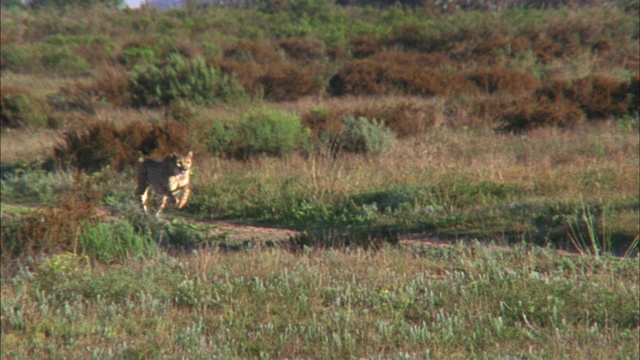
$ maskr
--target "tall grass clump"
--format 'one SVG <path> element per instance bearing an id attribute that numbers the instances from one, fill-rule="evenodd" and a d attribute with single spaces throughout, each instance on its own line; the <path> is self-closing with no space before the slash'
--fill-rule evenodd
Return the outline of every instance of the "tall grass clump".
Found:
<path id="1" fill-rule="evenodd" d="M 86 254 L 95 257 L 98 261 L 105 262 L 111 262 L 115 260 L 123 260 L 131 257 L 135 258 L 147 256 L 157 251 L 157 245 L 153 238 L 147 234 L 139 234 L 129 222 L 123 221 L 115 222 L 101 222 L 94 224 L 86 224 L 82 226 L 82 230 L 79 237 L 80 250 Z"/>
<path id="2" fill-rule="evenodd" d="M 303 150 L 307 145 L 309 136 L 308 132 L 301 124 L 300 117 L 296 114 L 262 107 L 246 112 L 237 123 L 225 124 L 221 122 L 214 123 L 209 136 L 208 145 L 209 151 L 215 155 L 225 155 L 232 158 L 241 159 L 247 159 L 252 156 L 258 155 L 279 156 L 286 156 L 297 150 Z"/>
<path id="3" fill-rule="evenodd" d="M 137 107 L 145 106 L 156 107 L 168 105 L 179 99 L 187 101 L 197 105 L 210 105 L 222 101 L 228 101 L 241 96 L 243 89 L 232 79 L 225 76 L 216 68 L 208 66 L 203 57 L 198 57 L 192 60 L 186 59 L 176 53 L 168 55 L 166 63 L 162 64 L 150 64 L 136 65 L 131 72 L 129 83 L 131 94 L 131 104 Z"/>

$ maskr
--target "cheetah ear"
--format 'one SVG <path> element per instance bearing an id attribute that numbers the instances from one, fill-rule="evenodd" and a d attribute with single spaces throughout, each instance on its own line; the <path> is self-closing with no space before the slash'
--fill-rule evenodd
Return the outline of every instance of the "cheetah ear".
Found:
<path id="1" fill-rule="evenodd" d="M 193 156 L 193 151 L 189 151 L 187 155 L 188 158 L 192 158 Z"/>

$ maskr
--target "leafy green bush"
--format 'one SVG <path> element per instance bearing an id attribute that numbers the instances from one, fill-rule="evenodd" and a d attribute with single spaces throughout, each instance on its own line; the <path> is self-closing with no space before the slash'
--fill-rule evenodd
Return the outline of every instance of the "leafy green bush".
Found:
<path id="1" fill-rule="evenodd" d="M 272 156 L 285 156 L 296 150 L 302 149 L 307 145 L 309 136 L 308 131 L 302 127 L 300 119 L 298 115 L 276 110 L 264 108 L 260 108 L 246 113 L 236 125 L 226 125 L 218 122 L 213 125 L 209 139 L 208 147 L 210 152 L 216 155 L 223 154 L 230 157 L 241 159 L 246 159 L 251 156 L 262 154 Z"/>
<path id="2" fill-rule="evenodd" d="M 8 127 L 12 128 L 33 127 L 41 127 L 47 124 L 49 116 L 49 106 L 45 101 L 32 97 L 26 89 L 16 87 L 2 86 L 0 93 L 0 126 L 3 128 Z"/>
<path id="3" fill-rule="evenodd" d="M 364 117 L 343 116 L 344 129 L 337 137 L 337 149 L 344 150 L 351 152 L 373 154 L 380 154 L 389 151 L 394 145 L 396 140 L 395 136 L 389 128 L 384 125 L 384 123 L 375 119 L 370 120 Z"/>
<path id="4" fill-rule="evenodd" d="M 200 105 L 211 105 L 219 101 L 226 101 L 238 97 L 243 94 L 243 89 L 231 79 L 229 79 L 220 73 L 217 69 L 206 64 L 204 58 L 200 57 L 191 60 L 185 59 L 176 52 L 168 56 L 166 64 L 158 64 L 138 65 L 133 68 L 129 81 L 131 93 L 131 104 L 137 107 L 146 106 L 156 107 L 171 104 L 174 100 L 181 99 Z"/>
<path id="5" fill-rule="evenodd" d="M 42 45 L 39 50 L 40 52 L 40 59 L 43 68 L 47 71 L 53 72 L 57 74 L 66 75 L 87 74 L 90 69 L 90 65 L 88 61 L 81 57 L 78 53 L 67 46 L 62 46 L 55 44 L 51 44 L 47 43 Z"/>

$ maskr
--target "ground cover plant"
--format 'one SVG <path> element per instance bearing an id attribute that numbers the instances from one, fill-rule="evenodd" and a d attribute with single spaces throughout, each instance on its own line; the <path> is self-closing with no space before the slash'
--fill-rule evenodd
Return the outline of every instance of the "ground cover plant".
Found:
<path id="1" fill-rule="evenodd" d="M 180 9 L 117 9 L 109 1 L 65 7 L 63 3 L 1 4 L 1 206 L 2 358 L 35 358 L 637 358 L 640 331 L 638 254 L 640 207 L 638 1 L 572 3 L 570 8 L 547 2 L 504 2 L 504 7 L 487 8 L 485 2 L 435 3 L 316 0 L 230 3 L 224 6 L 191 3 Z M 184 209 L 168 209 L 160 220 L 144 215 L 133 198 L 136 165 L 146 156 L 162 158 L 169 151 L 194 152 L 191 198 Z"/>

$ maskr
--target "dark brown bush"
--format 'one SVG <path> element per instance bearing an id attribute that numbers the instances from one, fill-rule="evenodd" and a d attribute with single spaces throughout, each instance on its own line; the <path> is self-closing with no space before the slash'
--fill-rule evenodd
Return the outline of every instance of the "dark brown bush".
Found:
<path id="1" fill-rule="evenodd" d="M 102 76 L 97 78 L 93 84 L 93 88 L 98 95 L 103 98 L 115 107 L 121 107 L 127 105 L 130 98 L 129 77 L 125 72 L 114 70 L 106 71 Z"/>
<path id="2" fill-rule="evenodd" d="M 302 124 L 310 130 L 313 137 L 317 139 L 321 136 L 336 137 L 343 129 L 342 116 L 349 115 L 355 118 L 361 117 L 380 120 L 386 125 L 397 135 L 401 137 L 415 136 L 423 133 L 437 124 L 442 113 L 435 103 L 418 103 L 410 101 L 401 101 L 396 103 L 387 103 L 359 105 L 354 108 L 341 108 L 328 110 L 324 109 L 313 109 L 302 115 Z"/>
<path id="3" fill-rule="evenodd" d="M 307 95 L 317 94 L 320 90 L 320 86 L 318 81 L 316 81 L 318 71 L 313 69 L 313 67 L 300 67 L 293 65 L 288 65 L 275 65 L 268 68 L 267 73 L 258 78 L 258 82 L 262 87 L 265 98 L 270 100 L 279 101 L 294 100 Z"/>
<path id="4" fill-rule="evenodd" d="M 312 109 L 301 116 L 301 121 L 302 125 L 310 130 L 313 138 L 317 139 L 323 136 L 336 137 L 343 129 L 342 117 L 345 113 L 344 110 L 338 110 L 334 109 L 330 110 L 322 109 Z"/>
<path id="5" fill-rule="evenodd" d="M 468 78 L 476 84 L 481 91 L 491 94 L 502 92 L 513 94 L 520 94 L 534 91 L 541 86 L 540 81 L 531 74 L 503 68 L 492 68 L 479 70 L 469 74 Z"/>
<path id="6" fill-rule="evenodd" d="M 399 101 L 401 102 L 386 104 L 380 104 L 368 107 L 363 107 L 352 111 L 353 117 L 365 117 L 369 119 L 377 119 L 384 122 L 398 137 L 407 137 L 419 135 L 434 127 L 439 121 L 438 117 L 442 115 L 441 109 L 438 109 L 436 105 L 432 103 L 428 104 L 408 101 Z"/>
<path id="7" fill-rule="evenodd" d="M 131 122 L 120 130 L 112 123 L 104 121 L 94 123 L 87 130 L 71 131 L 64 134 L 64 143 L 54 148 L 54 157 L 60 166 L 70 166 L 86 172 L 94 172 L 106 166 L 110 166 L 118 172 L 136 164 L 139 156 L 144 155 L 161 154 L 161 156 L 173 151 L 186 152 L 189 142 L 189 134 L 187 128 L 182 124 L 173 121 L 162 123 L 144 124 L 140 122 Z"/>
<path id="8" fill-rule="evenodd" d="M 631 104 L 632 99 L 632 95 L 629 91 L 629 83 L 627 82 L 609 78 L 604 76 L 594 75 L 583 78 L 573 81 L 571 86 L 563 92 L 566 98 L 576 103 L 581 107 L 588 117 L 593 119 L 604 118 L 611 116 L 622 116 L 627 112 Z"/>
<path id="9" fill-rule="evenodd" d="M 207 66 L 211 66 L 221 69 L 222 72 L 237 79 L 241 86 L 250 94 L 256 94 L 260 92 L 262 88 L 258 81 L 259 77 L 263 75 L 264 71 L 261 65 L 255 62 L 241 62 L 221 60 L 212 60 L 207 62 Z"/>
<path id="10" fill-rule="evenodd" d="M 391 90 L 390 85 L 384 82 L 385 74 L 387 70 L 384 64 L 375 61 L 367 60 L 358 60 L 346 64 L 342 69 L 339 75 L 349 93 L 353 95 L 376 95 L 383 94 Z"/>
<path id="11" fill-rule="evenodd" d="M 360 36 L 349 39 L 349 48 L 352 56 L 357 59 L 360 59 L 372 56 L 381 50 L 381 48 L 378 44 L 376 39 L 372 36 Z"/>
<path id="12" fill-rule="evenodd" d="M 534 101 L 531 102 L 523 101 L 517 103 L 517 105 L 507 109 L 503 113 L 498 119 L 500 123 L 498 130 L 504 132 L 521 132 L 541 127 L 554 126 L 564 128 L 570 128 L 582 122 L 585 117 L 583 112 L 575 105 L 569 102 L 564 101 L 548 102 L 539 103 Z"/>
<path id="13" fill-rule="evenodd" d="M 280 41 L 278 45 L 285 51 L 288 57 L 296 61 L 305 62 L 309 62 L 321 59 L 324 51 L 322 43 L 318 41 L 312 41 L 296 38 L 291 38 Z"/>
<path id="14" fill-rule="evenodd" d="M 382 51 L 375 55 L 375 60 L 384 63 L 390 63 L 405 67 L 413 67 L 436 68 L 445 66 L 451 68 L 459 68 L 458 64 L 449 58 L 446 54 L 439 52 L 431 53 L 427 54 L 415 52 L 406 52 Z"/>
<path id="15" fill-rule="evenodd" d="M 460 94 L 470 92 L 475 92 L 475 85 L 463 76 L 457 73 L 442 72 L 428 69 L 424 65 L 395 62 L 383 62 L 368 60 L 356 60 L 346 64 L 338 75 L 347 91 L 354 95 L 378 95 L 394 93 L 426 96 Z"/>
<path id="16" fill-rule="evenodd" d="M 226 48 L 223 52 L 223 59 L 239 62 L 254 62 L 260 64 L 271 64 L 280 61 L 278 54 L 275 52 L 274 48 L 268 45 L 248 40 L 241 40 L 234 45 Z"/>
<path id="17" fill-rule="evenodd" d="M 103 194 L 96 190 L 92 180 L 76 172 L 74 176 L 74 182 L 72 187 L 59 196 L 59 206 L 35 211 L 19 218 L 2 218 L 1 255 L 3 261 L 28 255 L 52 254 L 62 252 L 76 252 L 80 251 L 78 242 L 82 224 L 90 223 L 96 220 L 96 208 Z"/>
<path id="18" fill-rule="evenodd" d="M 512 54 L 516 54 L 531 49 L 532 45 L 530 40 L 523 36 L 517 36 L 519 37 L 512 38 L 510 39 L 509 44 L 511 48 L 511 52 Z"/>

